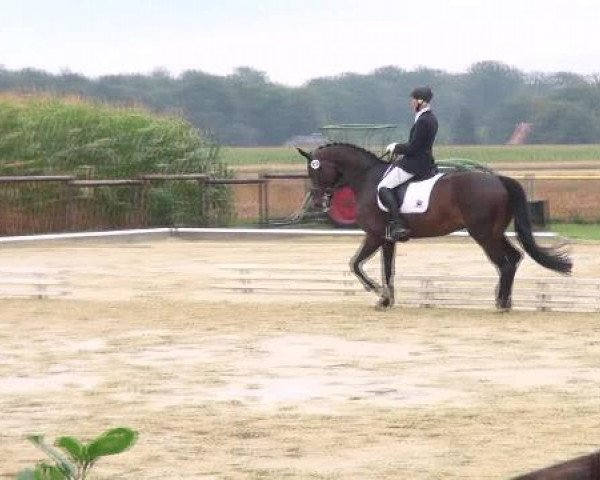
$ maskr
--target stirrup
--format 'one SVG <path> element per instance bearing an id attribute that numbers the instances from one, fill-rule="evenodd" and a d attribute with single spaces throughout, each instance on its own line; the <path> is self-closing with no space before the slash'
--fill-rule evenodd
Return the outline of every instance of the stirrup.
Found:
<path id="1" fill-rule="evenodd" d="M 410 237 L 411 231 L 410 229 L 406 228 L 404 222 L 400 220 L 396 220 L 389 223 L 386 228 L 385 236 L 386 240 L 391 241 L 400 242 L 404 242 L 408 241 Z"/>

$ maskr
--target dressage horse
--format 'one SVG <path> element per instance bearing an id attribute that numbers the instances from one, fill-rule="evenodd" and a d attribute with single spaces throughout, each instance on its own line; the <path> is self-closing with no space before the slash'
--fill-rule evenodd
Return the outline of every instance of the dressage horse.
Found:
<path id="1" fill-rule="evenodd" d="M 526 195 L 522 187 L 516 180 L 503 176 L 476 170 L 450 172 L 437 181 L 433 189 L 428 210 L 424 213 L 403 215 L 411 231 L 411 238 L 420 238 L 444 236 L 460 229 L 466 229 L 472 238 L 480 245 L 499 273 L 499 281 L 496 291 L 496 308 L 505 311 L 510 310 L 514 276 L 523 255 L 508 240 L 504 232 L 513 218 L 518 240 L 527 254 L 541 266 L 568 275 L 572 269 L 572 262 L 568 255 L 559 249 L 538 246 L 533 236 Z M 347 185 L 354 191 L 357 202 L 357 223 L 366 234 L 361 247 L 351 261 L 351 268 L 367 290 L 379 294 L 378 308 L 388 308 L 394 305 L 393 275 L 395 255 L 395 243 L 386 239 L 385 233 L 389 218 L 387 213 L 380 210 L 377 203 L 377 186 L 389 165 L 364 148 L 344 143 L 331 143 L 317 148 L 311 153 L 297 149 L 307 160 L 308 174 L 317 193 L 325 197 L 337 188 Z M 383 286 L 378 285 L 363 272 L 362 264 L 381 248 L 383 263 Z"/>

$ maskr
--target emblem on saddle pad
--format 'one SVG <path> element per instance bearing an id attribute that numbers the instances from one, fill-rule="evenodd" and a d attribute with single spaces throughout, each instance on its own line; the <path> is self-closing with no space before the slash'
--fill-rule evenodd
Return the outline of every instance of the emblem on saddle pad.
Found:
<path id="1" fill-rule="evenodd" d="M 310 167 L 315 170 L 320 168 L 320 161 L 317 159 L 313 159 L 310 163 Z"/>
<path id="2" fill-rule="evenodd" d="M 429 204 L 432 190 L 436 182 L 445 174 L 443 173 L 439 173 L 434 176 L 425 180 L 410 182 L 406 188 L 406 193 L 404 194 L 400 208 L 400 212 L 405 214 L 412 213 L 424 213 L 427 211 Z M 378 207 L 383 211 L 388 211 L 377 196 Z M 399 189 L 403 189 L 401 185 Z"/>

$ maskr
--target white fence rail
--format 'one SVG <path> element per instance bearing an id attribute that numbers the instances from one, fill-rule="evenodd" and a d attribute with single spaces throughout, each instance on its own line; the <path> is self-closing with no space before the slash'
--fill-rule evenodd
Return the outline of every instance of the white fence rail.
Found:
<path id="1" fill-rule="evenodd" d="M 19 297 L 43 299 L 53 297 L 65 296 L 71 293 L 69 285 L 66 277 L 67 271 L 55 271 L 15 269 L 11 270 L 0 270 L 0 298 L 15 298 Z"/>
<path id="2" fill-rule="evenodd" d="M 301 266 L 265 265 L 221 265 L 214 283 L 216 288 L 234 293 L 272 295 L 295 295 L 346 296 L 369 295 L 350 271 Z M 442 275 L 395 275 L 396 304 L 427 308 L 438 307 L 495 308 L 495 289 L 499 278 L 490 276 L 480 277 L 462 277 Z M 600 312 L 600 279 L 583 279 L 559 277 L 535 278 L 516 278 L 513 293 L 513 308 L 526 310 Z M 379 272 L 368 271 L 373 278 L 378 278 Z"/>

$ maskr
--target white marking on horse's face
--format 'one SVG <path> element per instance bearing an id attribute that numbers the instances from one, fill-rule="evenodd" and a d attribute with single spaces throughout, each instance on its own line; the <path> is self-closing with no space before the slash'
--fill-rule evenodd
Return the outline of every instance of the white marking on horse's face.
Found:
<path id="1" fill-rule="evenodd" d="M 320 167 L 320 161 L 317 159 L 313 159 L 310 163 L 310 167 L 315 170 L 319 169 Z"/>

